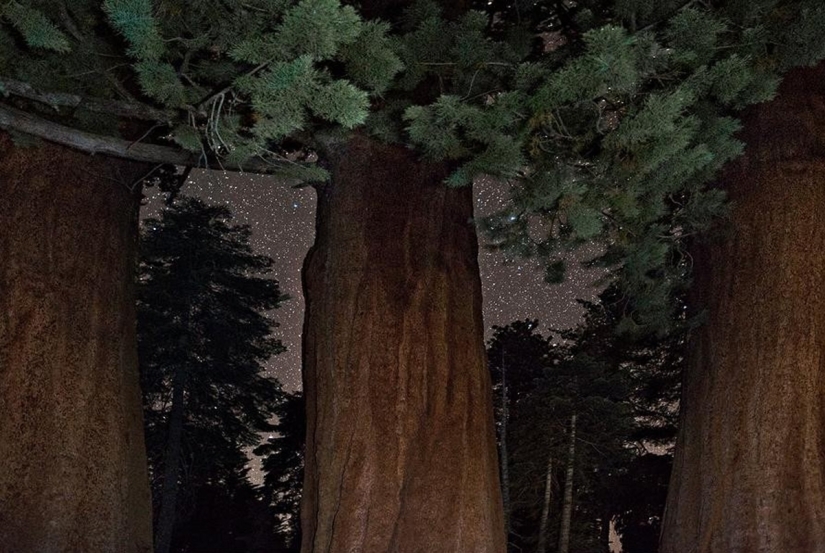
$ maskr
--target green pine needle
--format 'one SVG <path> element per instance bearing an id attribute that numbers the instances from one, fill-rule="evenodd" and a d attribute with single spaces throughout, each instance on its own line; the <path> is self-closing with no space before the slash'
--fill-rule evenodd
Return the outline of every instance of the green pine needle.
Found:
<path id="1" fill-rule="evenodd" d="M 0 14 L 8 19 L 17 31 L 21 33 L 27 44 L 33 48 L 40 48 L 61 53 L 68 53 L 71 49 L 67 37 L 40 11 L 24 5 L 13 0 L 0 9 Z"/>
<path id="2" fill-rule="evenodd" d="M 109 18 L 111 24 L 118 32 L 122 34 L 129 44 L 129 54 L 139 60 L 150 62 L 157 62 L 166 50 L 152 11 L 152 5 L 151 0 L 104 0 L 103 8 Z"/>

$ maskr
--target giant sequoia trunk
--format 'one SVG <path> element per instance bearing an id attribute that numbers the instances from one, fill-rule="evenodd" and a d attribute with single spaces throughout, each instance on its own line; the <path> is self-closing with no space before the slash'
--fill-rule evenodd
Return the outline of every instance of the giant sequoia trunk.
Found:
<path id="1" fill-rule="evenodd" d="M 701 307 L 708 308 L 708 321 L 697 333 L 683 390 L 682 421 L 663 530 L 662 553 L 814 553 L 825 547 L 825 70 L 821 67 L 791 72 L 775 101 L 754 108 L 745 118 L 746 156 L 725 173 L 723 181 L 734 203 L 730 225 L 719 237 L 697 248 L 695 288 Z"/>
<path id="2" fill-rule="evenodd" d="M 84 155 L 53 144 L 16 149 L 7 135 L 0 133 L 0 553 L 112 552 L 141 553 L 151 550 L 151 511 L 145 459 L 136 356 L 133 280 L 133 258 L 137 227 L 137 197 L 126 188 L 147 168 L 138 164 Z"/>
<path id="3" fill-rule="evenodd" d="M 410 151 L 356 136 L 332 156 L 333 184 L 320 189 L 316 241 L 303 268 L 307 311 L 304 335 L 304 381 L 308 418 L 305 482 L 302 510 L 303 552 L 422 552 L 504 553 L 504 535 L 489 377 L 485 364 L 476 237 L 471 223 L 472 201 L 470 189 L 450 190 L 441 184 L 446 172 L 443 166 L 420 163 Z"/>

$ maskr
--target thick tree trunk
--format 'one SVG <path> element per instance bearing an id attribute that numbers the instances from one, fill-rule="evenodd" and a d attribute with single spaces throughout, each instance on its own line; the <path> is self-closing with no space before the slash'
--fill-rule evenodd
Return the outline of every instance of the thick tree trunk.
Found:
<path id="1" fill-rule="evenodd" d="M 567 464 L 566 463 L 565 483 L 562 508 L 560 529 L 558 549 L 558 553 L 568 553 L 569 548 L 573 501 L 573 486 L 575 459 L 576 427 L 577 414 L 572 414 L 570 421 L 570 427 Z"/>
<path id="2" fill-rule="evenodd" d="M 151 511 L 143 437 L 135 342 L 134 257 L 137 227 L 138 198 L 127 187 L 148 169 L 140 164 L 90 156 L 50 144 L 16 149 L 7 134 L 0 133 L 0 553 L 114 552 L 141 553 L 151 550 Z"/>
<path id="3" fill-rule="evenodd" d="M 356 552 L 421 552 L 504 553 L 505 547 L 489 376 L 485 366 L 476 237 L 471 223 L 472 201 L 470 189 L 450 190 L 442 185 L 445 167 L 420 163 L 408 149 L 376 143 L 356 135 L 332 156 L 333 184 L 320 189 L 316 241 L 305 263 L 304 276 L 307 312 L 304 334 L 304 388 L 307 403 L 308 427 L 302 517 L 303 553 Z"/>
<path id="4" fill-rule="evenodd" d="M 662 535 L 662 553 L 814 553 L 825 547 L 825 291 L 825 102 L 825 70 L 821 67 L 794 71 L 784 81 L 777 100 L 757 107 L 745 117 L 746 156 L 726 172 L 723 181 L 734 203 L 729 227 L 717 239 L 696 248 L 696 294 L 700 308 L 707 308 L 707 322 L 697 331 L 683 388 L 682 420 Z"/>
<path id="5" fill-rule="evenodd" d="M 545 486 L 540 523 L 539 528 L 538 544 L 536 549 L 536 553 L 546 553 L 549 516 L 552 497 L 552 482 L 553 460 L 551 455 L 547 462 L 545 481 Z"/>
<path id="6" fill-rule="evenodd" d="M 163 460 L 164 466 L 160 505 L 155 538 L 155 553 L 168 553 L 171 545 L 177 510 L 178 481 L 181 463 L 185 405 L 184 382 L 183 368 L 178 367 L 174 372 L 172 387 L 172 402 L 169 419 L 166 448 Z"/>

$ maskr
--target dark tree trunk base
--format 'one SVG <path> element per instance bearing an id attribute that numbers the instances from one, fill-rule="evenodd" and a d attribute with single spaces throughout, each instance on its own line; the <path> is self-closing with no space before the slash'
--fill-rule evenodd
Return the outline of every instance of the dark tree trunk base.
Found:
<path id="1" fill-rule="evenodd" d="M 0 133 L 0 553 L 143 553 L 151 551 L 151 513 L 137 372 L 133 283 L 138 201 L 126 187 L 148 170 L 141 164 L 88 156 L 50 143 L 28 148 L 15 148 L 7 134 Z"/>
<path id="2" fill-rule="evenodd" d="M 333 162 L 333 183 L 319 191 L 317 237 L 304 268 L 307 315 L 304 334 L 304 388 L 307 400 L 308 432 L 302 525 L 304 553 L 362 552 L 430 553 L 435 551 L 471 553 L 503 553 L 505 549 L 489 377 L 486 370 L 476 236 L 471 223 L 472 199 L 471 190 L 447 190 L 442 184 L 446 168 L 419 162 L 410 151 L 354 136 Z"/>

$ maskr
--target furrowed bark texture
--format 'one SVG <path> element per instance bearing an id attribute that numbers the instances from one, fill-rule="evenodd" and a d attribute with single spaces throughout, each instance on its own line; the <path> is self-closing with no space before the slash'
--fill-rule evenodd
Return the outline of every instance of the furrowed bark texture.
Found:
<path id="1" fill-rule="evenodd" d="M 450 190 L 443 186 L 444 166 L 420 163 L 410 151 L 355 136 L 333 158 L 332 184 L 320 190 L 316 241 L 303 268 L 307 313 L 304 334 L 304 388 L 307 400 L 308 432 L 302 516 L 303 553 L 352 552 L 423 552 L 503 553 L 505 549 L 489 376 L 485 366 L 476 237 L 471 223 L 472 201 L 470 189 Z"/>
<path id="2" fill-rule="evenodd" d="M 724 174 L 723 182 L 733 199 L 732 219 L 720 236 L 696 248 L 696 290 L 699 306 L 708 309 L 708 322 L 698 330 L 683 388 L 682 421 L 663 530 L 662 553 L 815 553 L 825 545 L 825 73 L 822 67 L 791 72 L 775 101 L 756 107 L 745 118 L 746 155 Z"/>
<path id="3" fill-rule="evenodd" d="M 0 133 L 0 553 L 143 553 L 151 550 L 151 508 L 146 468 L 136 355 L 133 280 L 138 201 L 126 186 L 148 170 L 144 165 L 85 155 L 60 146 L 44 144 L 34 148 L 15 148 L 7 134 Z"/>

